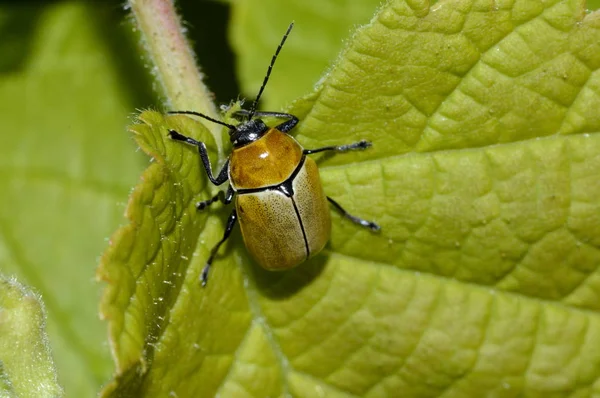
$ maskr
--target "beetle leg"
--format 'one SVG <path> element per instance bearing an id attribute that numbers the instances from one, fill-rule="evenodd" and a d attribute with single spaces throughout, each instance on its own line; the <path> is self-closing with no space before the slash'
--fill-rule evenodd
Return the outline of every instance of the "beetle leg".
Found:
<path id="1" fill-rule="evenodd" d="M 213 260 L 221 245 L 227 240 L 231 233 L 236 222 L 237 218 L 237 214 L 235 210 L 233 210 L 228 219 L 224 233 L 223 238 L 211 249 L 211 253 L 203 270 L 201 274 L 201 282 L 203 287 L 206 286 L 208 278 L 208 274 Z"/>
<path id="2" fill-rule="evenodd" d="M 365 220 L 361 218 L 354 216 L 350 214 L 344 209 L 335 201 L 331 197 L 327 197 L 328 201 L 342 214 L 342 216 L 350 220 L 355 223 L 368 228 L 374 231 L 379 231 L 381 228 L 377 223 Z"/>
<path id="3" fill-rule="evenodd" d="M 278 130 L 282 132 L 287 133 L 293 129 L 297 124 L 300 120 L 295 116 L 290 114 L 278 112 L 260 111 L 254 112 L 254 116 L 261 117 L 273 117 L 277 118 L 288 119 L 288 120 L 274 127 Z M 250 111 L 244 109 L 234 112 L 233 116 L 248 116 L 250 113 Z"/>
<path id="4" fill-rule="evenodd" d="M 230 184 L 226 193 L 223 191 L 219 191 L 215 196 L 210 199 L 205 201 L 201 201 L 196 204 L 196 207 L 199 211 L 204 209 L 211 204 L 219 200 L 225 205 L 230 204 L 232 200 L 234 195 L 234 190 Z"/>
<path id="5" fill-rule="evenodd" d="M 229 160 L 227 160 L 225 164 L 221 170 L 216 178 L 215 178 L 213 174 L 211 165 L 206 146 L 203 142 L 197 141 L 192 138 L 183 135 L 174 130 L 169 130 L 169 134 L 170 138 L 175 140 L 184 142 L 190 145 L 197 146 L 200 156 L 208 177 L 211 182 L 215 185 L 220 185 L 227 181 L 228 177 L 228 166 Z"/>
<path id="6" fill-rule="evenodd" d="M 320 152 L 327 151 L 343 152 L 351 150 L 363 150 L 372 146 L 371 142 L 364 140 L 362 140 L 357 142 L 350 144 L 338 146 L 330 146 L 314 149 L 304 149 L 303 152 L 305 154 L 311 154 Z"/>

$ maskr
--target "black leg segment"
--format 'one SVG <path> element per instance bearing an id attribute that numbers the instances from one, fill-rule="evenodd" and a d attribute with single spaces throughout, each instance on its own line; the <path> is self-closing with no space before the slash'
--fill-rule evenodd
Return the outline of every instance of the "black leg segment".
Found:
<path id="1" fill-rule="evenodd" d="M 228 167 L 229 159 L 225 164 L 221 170 L 216 178 L 215 178 L 213 174 L 212 169 L 208 155 L 207 149 L 204 143 L 197 141 L 192 138 L 183 135 L 174 130 L 169 130 L 169 134 L 170 138 L 179 141 L 198 147 L 198 149 L 200 156 L 208 177 L 211 182 L 215 185 L 220 185 L 225 182 L 228 178 Z"/>
<path id="2" fill-rule="evenodd" d="M 304 149 L 304 154 L 311 154 L 326 151 L 344 152 L 352 150 L 363 150 L 372 146 L 371 142 L 364 140 L 362 140 L 357 142 L 350 144 L 338 146 L 330 146 L 314 149 Z"/>
<path id="3" fill-rule="evenodd" d="M 379 231 L 381 228 L 377 223 L 365 220 L 361 218 L 354 216 L 350 214 L 344 209 L 335 201 L 331 197 L 327 197 L 328 201 L 342 214 L 342 216 L 350 220 L 355 223 L 368 228 L 374 231 Z"/>
<path id="4" fill-rule="evenodd" d="M 297 117 L 292 115 L 286 115 L 290 117 L 290 119 L 276 126 L 276 129 L 282 132 L 287 133 L 289 132 L 296 126 L 299 121 Z"/>
<path id="5" fill-rule="evenodd" d="M 203 287 L 206 286 L 208 278 L 208 274 L 213 260 L 221 245 L 227 240 L 231 233 L 235 225 L 237 218 L 237 214 L 235 210 L 233 210 L 228 219 L 225 229 L 223 238 L 211 249 L 211 253 L 203 270 L 201 274 L 201 282 Z"/>
<path id="6" fill-rule="evenodd" d="M 234 194 L 233 188 L 229 185 L 226 193 L 223 191 L 219 191 L 219 193 L 210 199 L 205 201 L 201 201 L 196 204 L 196 208 L 199 210 L 203 210 L 214 202 L 219 201 L 226 205 L 232 202 Z"/>

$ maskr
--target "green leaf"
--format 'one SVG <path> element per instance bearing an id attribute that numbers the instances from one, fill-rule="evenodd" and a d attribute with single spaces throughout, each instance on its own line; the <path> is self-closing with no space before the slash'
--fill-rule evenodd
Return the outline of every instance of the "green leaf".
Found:
<path id="1" fill-rule="evenodd" d="M 0 107 L 2 111 L 2 131 L 0 138 L 0 271 L 3 275 L 13 275 L 40 293 L 44 301 L 48 316 L 48 332 L 61 382 L 68 397 L 92 397 L 110 377 L 112 367 L 105 326 L 98 318 L 98 300 L 102 286 L 94 280 L 98 259 L 111 232 L 121 223 L 127 195 L 147 163 L 147 158 L 135 153 L 135 147 L 125 128 L 135 107 L 149 104 L 148 86 L 125 31 L 106 29 L 107 25 L 119 27 L 123 17 L 112 13 L 119 9 L 75 2 L 52 2 L 46 5 L 21 2 L 10 5 L 5 2 L 0 5 Z"/>
<path id="2" fill-rule="evenodd" d="M 369 24 L 358 30 L 315 92 L 295 102 L 290 111 L 302 118 L 296 136 L 308 148 L 370 139 L 374 147 L 366 152 L 318 157 L 325 190 L 352 213 L 381 223 L 380 235 L 361 229 L 334 214 L 331 242 L 321 254 L 294 270 L 275 274 L 259 269 L 248 256 L 238 231 L 219 253 L 206 288 L 200 286 L 199 275 L 211 247 L 222 237 L 223 211 L 196 213 L 194 192 L 209 198 L 196 150 L 167 139 L 165 129 L 173 128 L 203 140 L 209 136 L 186 118 L 163 118 L 151 112 L 141 115 L 146 124 L 134 128 L 143 148 L 156 159 L 134 194 L 128 212 L 133 223 L 118 232 L 104 260 L 103 276 L 111 282 L 104 309 L 108 316 L 120 375 L 106 392 L 114 396 L 389 396 L 420 397 L 523 396 L 534 397 L 597 396 L 600 376 L 600 288 L 596 271 L 600 262 L 600 151 L 599 118 L 600 14 L 586 14 L 579 0 L 501 3 L 461 0 L 444 0 L 431 7 L 425 1 L 396 1 L 386 4 Z"/>
<path id="3" fill-rule="evenodd" d="M 205 142 L 211 151 L 216 151 L 213 138 L 202 125 L 185 116 L 163 117 L 159 112 L 147 111 L 139 115 L 140 123 L 131 128 L 140 147 L 153 158 L 154 162 L 142 175 L 142 182 L 132 193 L 126 214 L 131 224 L 122 228 L 112 237 L 110 247 L 104 255 L 99 270 L 99 277 L 109 283 L 101 306 L 102 315 L 110 322 L 109 332 L 118 371 L 125 373 L 124 378 L 139 376 L 148 371 L 164 336 L 165 330 L 174 321 L 172 308 L 185 291 L 184 276 L 202 230 L 207 234 L 211 229 L 205 222 L 206 216 L 198 215 L 195 206 L 196 191 L 204 186 L 207 180 L 194 156 L 194 148 L 171 142 L 166 136 L 170 129 L 180 131 Z M 109 385 L 106 390 L 107 395 L 117 385 Z"/>
<path id="4" fill-rule="evenodd" d="M 45 312 L 40 298 L 18 282 L 12 279 L 6 279 L 0 276 L 0 394 L 4 397 L 52 397 L 61 396 L 63 391 L 58 382 L 45 329 Z"/>

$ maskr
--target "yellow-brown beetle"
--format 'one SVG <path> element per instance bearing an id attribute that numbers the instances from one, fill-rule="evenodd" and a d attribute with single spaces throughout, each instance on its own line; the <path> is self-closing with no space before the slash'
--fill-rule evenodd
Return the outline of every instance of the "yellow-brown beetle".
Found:
<path id="1" fill-rule="evenodd" d="M 287 133 L 296 126 L 299 118 L 287 113 L 256 111 L 257 104 L 267 83 L 274 63 L 293 26 L 291 23 L 273 57 L 259 92 L 250 110 L 239 110 L 232 115 L 242 121 L 236 126 L 225 123 L 194 111 L 175 111 L 170 113 L 194 115 L 228 127 L 233 150 L 220 172 L 214 176 L 205 144 L 183 135 L 174 130 L 169 130 L 169 137 L 198 147 L 201 159 L 210 181 L 217 186 L 229 180 L 230 184 L 225 194 L 222 190 L 211 199 L 197 203 L 199 211 L 219 200 L 227 205 L 235 198 L 235 207 L 228 219 L 223 238 L 214 246 L 202 272 L 202 286 L 206 285 L 210 266 L 220 246 L 229 236 L 238 218 L 246 247 L 257 262 L 267 270 L 284 270 L 297 266 L 322 249 L 330 237 L 331 225 L 328 201 L 345 217 L 358 224 L 375 231 L 381 229 L 377 224 L 351 215 L 332 199 L 326 196 L 323 190 L 316 163 L 305 155 L 325 151 L 343 152 L 350 150 L 367 148 L 372 144 L 364 140 L 347 145 L 325 147 L 309 150 L 304 148 Z M 274 127 L 268 127 L 259 117 L 274 117 L 288 120 Z"/>

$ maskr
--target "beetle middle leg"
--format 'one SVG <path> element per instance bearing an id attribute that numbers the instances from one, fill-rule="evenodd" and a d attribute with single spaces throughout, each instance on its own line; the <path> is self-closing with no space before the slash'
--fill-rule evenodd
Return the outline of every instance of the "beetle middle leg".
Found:
<path id="1" fill-rule="evenodd" d="M 207 207 L 213 203 L 217 201 L 221 201 L 225 205 L 229 204 L 232 200 L 234 195 L 234 190 L 230 184 L 226 193 L 224 191 L 220 191 L 214 196 L 210 200 L 201 201 L 196 204 L 196 208 L 199 210 L 203 210 Z"/>
<path id="2" fill-rule="evenodd" d="M 329 146 L 313 149 L 304 149 L 303 152 L 305 154 L 312 154 L 325 151 L 345 152 L 351 150 L 363 150 L 372 146 L 371 142 L 364 140 L 363 140 L 350 144 L 338 146 Z"/>
<path id="3" fill-rule="evenodd" d="M 237 214 L 235 210 L 233 210 L 228 219 L 227 222 L 223 237 L 211 250 L 211 252 L 206 264 L 202 271 L 201 276 L 201 282 L 203 287 L 206 286 L 208 278 L 208 274 L 213 260 L 217 253 L 220 247 L 229 237 L 235 225 L 237 218 Z"/>
<path id="4" fill-rule="evenodd" d="M 355 223 L 367 228 L 371 229 L 373 231 L 378 231 L 382 228 L 376 223 L 371 221 L 365 220 L 356 216 L 354 216 L 349 213 L 340 205 L 336 201 L 329 197 L 327 199 L 342 215 L 344 217 L 350 220 Z"/>

